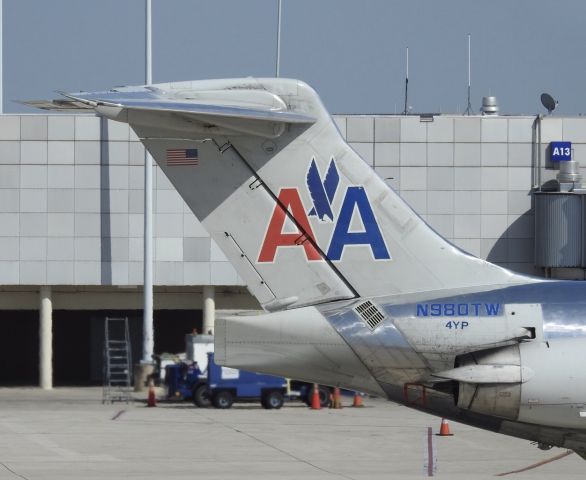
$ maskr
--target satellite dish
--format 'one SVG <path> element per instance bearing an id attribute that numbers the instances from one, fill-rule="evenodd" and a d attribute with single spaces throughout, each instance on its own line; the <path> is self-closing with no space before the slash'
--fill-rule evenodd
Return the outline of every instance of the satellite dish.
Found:
<path id="1" fill-rule="evenodd" d="M 548 114 L 550 114 L 554 111 L 558 104 L 558 100 L 557 102 L 552 96 L 547 93 L 542 93 L 540 98 L 541 100 L 542 105 L 548 110 Z"/>

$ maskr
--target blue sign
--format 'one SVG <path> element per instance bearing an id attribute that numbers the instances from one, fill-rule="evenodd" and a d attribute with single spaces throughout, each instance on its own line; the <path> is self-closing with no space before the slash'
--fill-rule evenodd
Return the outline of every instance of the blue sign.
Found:
<path id="1" fill-rule="evenodd" d="M 550 159 L 552 162 L 567 161 L 572 161 L 572 146 L 571 142 L 566 142 L 556 141 L 550 143 Z"/>

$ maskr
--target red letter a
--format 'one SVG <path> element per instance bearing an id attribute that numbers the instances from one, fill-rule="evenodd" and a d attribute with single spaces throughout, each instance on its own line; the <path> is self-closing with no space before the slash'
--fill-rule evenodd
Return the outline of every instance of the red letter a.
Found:
<path id="1" fill-rule="evenodd" d="M 303 247 L 306 256 L 308 260 L 320 260 L 321 256 L 310 240 L 314 240 L 314 235 L 310 225 L 298 192 L 296 188 L 284 188 L 279 192 L 278 199 L 281 204 L 287 209 L 300 227 L 310 239 L 304 239 L 302 231 L 290 233 L 283 233 L 283 228 L 287 218 L 285 210 L 278 204 L 276 205 L 271 218 L 259 256 L 258 262 L 273 262 L 275 258 L 278 247 Z"/>

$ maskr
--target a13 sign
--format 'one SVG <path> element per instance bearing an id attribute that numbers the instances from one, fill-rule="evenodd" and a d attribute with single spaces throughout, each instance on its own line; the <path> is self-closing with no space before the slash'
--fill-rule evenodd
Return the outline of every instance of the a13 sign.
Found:
<path id="1" fill-rule="evenodd" d="M 571 142 L 565 142 L 557 141 L 550 143 L 550 158 L 552 162 L 567 161 L 572 161 L 572 146 Z"/>

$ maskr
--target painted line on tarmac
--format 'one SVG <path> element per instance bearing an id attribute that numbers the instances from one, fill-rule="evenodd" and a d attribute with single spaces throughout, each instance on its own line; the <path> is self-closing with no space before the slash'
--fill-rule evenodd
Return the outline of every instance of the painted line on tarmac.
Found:
<path id="1" fill-rule="evenodd" d="M 121 417 L 121 416 L 127 411 L 123 409 L 116 413 L 116 414 L 110 419 L 114 421 Z"/>
<path id="2" fill-rule="evenodd" d="M 26 440 L 37 445 L 54 454 L 61 460 L 76 462 L 99 461 L 115 461 L 115 458 L 110 455 L 99 454 L 95 455 L 89 454 L 82 454 L 78 452 L 59 445 L 50 439 L 46 433 L 38 433 L 29 428 L 24 425 L 9 421 L 4 421 L 0 420 L 0 426 L 1 426 L 15 434 L 20 435 Z"/>
<path id="3" fill-rule="evenodd" d="M 12 422 L 2 421 L 0 424 L 6 429 L 18 435 L 22 435 L 25 439 L 49 451 L 62 458 L 70 460 L 77 460 L 81 457 L 79 453 L 69 449 L 61 447 L 51 440 L 44 434 L 37 433 L 23 425 Z"/>
<path id="4" fill-rule="evenodd" d="M 430 477 L 434 476 L 434 459 L 433 438 L 432 427 L 428 427 L 427 432 L 427 476 Z"/>
<path id="5" fill-rule="evenodd" d="M 334 472 L 321 467 L 312 463 L 289 452 L 267 442 L 257 437 L 250 433 L 241 430 L 231 425 L 205 415 L 200 415 L 203 417 L 211 421 L 211 422 L 222 426 L 237 433 L 243 434 L 251 439 L 283 454 L 299 462 L 307 465 L 327 474 L 348 479 L 349 480 L 355 480 L 354 478 L 341 473 Z"/>
<path id="6" fill-rule="evenodd" d="M 20 474 L 13 470 L 4 463 L 2 462 L 0 462 L 0 466 L 1 464 L 4 468 L 15 476 L 23 479 L 24 480 L 29 480 L 28 477 L 25 476 Z"/>
<path id="7" fill-rule="evenodd" d="M 437 469 L 437 451 L 435 442 L 435 438 L 432 427 L 427 427 L 426 432 L 424 436 L 423 455 L 423 475 L 429 477 L 435 476 Z"/>
<path id="8" fill-rule="evenodd" d="M 502 473 L 494 475 L 497 476 L 504 476 L 517 473 L 520 473 L 537 468 L 544 465 L 561 459 L 574 453 L 572 450 L 567 450 L 567 451 L 550 458 L 520 469 Z"/>
<path id="9" fill-rule="evenodd" d="M 344 474 L 331 471 L 314 464 L 304 459 L 292 454 L 261 439 L 247 432 L 245 432 L 234 427 L 224 424 L 224 425 L 238 433 L 240 433 L 252 439 L 289 457 L 297 461 L 305 464 L 325 473 L 339 477 L 345 478 L 349 480 L 356 480 Z"/>

